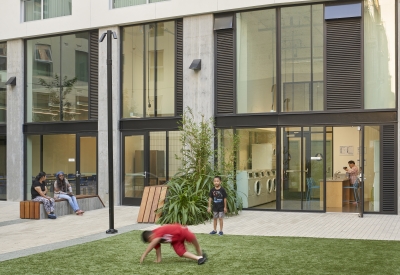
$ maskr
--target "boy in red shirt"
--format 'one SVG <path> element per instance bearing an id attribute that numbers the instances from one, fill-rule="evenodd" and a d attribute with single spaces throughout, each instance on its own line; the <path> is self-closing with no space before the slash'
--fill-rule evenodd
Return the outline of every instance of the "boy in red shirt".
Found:
<path id="1" fill-rule="evenodd" d="M 149 244 L 142 256 L 141 255 L 140 263 L 142 263 L 149 252 L 155 247 L 156 253 L 156 261 L 157 263 L 161 262 L 161 243 L 170 243 L 173 248 L 178 256 L 183 257 L 190 259 L 196 260 L 199 265 L 204 264 L 207 259 L 206 254 L 202 251 L 198 242 L 195 235 L 186 228 L 179 224 L 171 224 L 162 226 L 151 231 L 144 231 L 142 234 L 142 240 Z M 192 243 L 195 247 L 197 254 L 196 256 L 190 252 L 186 251 L 185 241 Z"/>

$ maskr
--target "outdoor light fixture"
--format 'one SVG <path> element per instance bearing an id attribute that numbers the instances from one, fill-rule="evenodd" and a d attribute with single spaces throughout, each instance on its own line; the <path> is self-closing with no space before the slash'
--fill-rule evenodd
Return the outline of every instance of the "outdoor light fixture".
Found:
<path id="1" fill-rule="evenodd" d="M 105 233 L 110 234 L 118 233 L 118 230 L 114 229 L 114 200 L 113 167 L 113 144 L 112 121 L 112 42 L 112 38 L 117 39 L 116 33 L 108 29 L 107 32 L 102 34 L 99 40 L 100 44 L 104 39 L 107 35 L 107 106 L 108 128 L 108 171 L 109 179 L 108 177 L 109 189 L 109 222 L 110 228 Z"/>
<path id="2" fill-rule="evenodd" d="M 6 83 L 5 84 L 5 85 L 9 85 L 14 86 L 16 85 L 16 77 L 10 77 Z"/>
<path id="3" fill-rule="evenodd" d="M 197 70 L 201 70 L 201 59 L 194 59 L 191 64 L 189 68 L 190 69 Z"/>

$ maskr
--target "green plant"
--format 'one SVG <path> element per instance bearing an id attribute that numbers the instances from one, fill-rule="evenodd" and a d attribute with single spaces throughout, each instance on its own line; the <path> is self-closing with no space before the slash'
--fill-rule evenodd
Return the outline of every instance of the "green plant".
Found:
<path id="1" fill-rule="evenodd" d="M 69 80 L 66 75 L 63 79 L 56 73 L 53 80 L 49 82 L 42 78 L 39 77 L 38 84 L 44 87 L 49 90 L 49 108 L 52 113 L 54 112 L 54 114 L 50 116 L 53 121 L 64 120 L 71 120 L 74 118 L 74 114 L 67 112 L 72 104 L 66 99 L 67 95 L 71 93 L 73 88 L 75 84 L 78 81 L 77 76 Z M 43 121 L 39 114 L 35 114 L 33 121 Z M 62 111 L 60 114 L 60 104 L 62 107 Z"/>
<path id="2" fill-rule="evenodd" d="M 239 142 L 236 136 L 232 138 L 232 148 L 228 149 L 224 148 L 218 151 L 213 149 L 213 144 L 215 137 L 213 129 L 214 125 L 212 119 L 205 120 L 204 115 L 199 123 L 195 121 L 191 109 L 187 109 L 182 118 L 179 128 L 182 133 L 180 139 L 182 145 L 181 156 L 176 158 L 182 163 L 178 173 L 168 182 L 168 191 L 165 203 L 163 207 L 157 210 L 157 213 L 162 213 L 161 218 L 156 222 L 161 224 L 174 223 L 180 223 L 186 225 L 193 225 L 203 223 L 212 217 L 212 214 L 207 212 L 209 192 L 213 185 L 213 179 L 215 175 L 220 175 L 222 179 L 222 186 L 226 189 L 228 214 L 237 214 L 242 208 L 242 203 L 236 192 L 236 185 L 235 166 L 236 154 Z M 216 158 L 218 162 L 213 163 Z"/>

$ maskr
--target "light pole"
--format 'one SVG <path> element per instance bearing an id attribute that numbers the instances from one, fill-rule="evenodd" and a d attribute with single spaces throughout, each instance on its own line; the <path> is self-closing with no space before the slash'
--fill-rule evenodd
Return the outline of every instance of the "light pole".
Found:
<path id="1" fill-rule="evenodd" d="M 112 38 L 117 39 L 116 33 L 108 29 L 107 32 L 103 33 L 100 38 L 98 42 L 102 42 L 107 35 L 107 106 L 108 128 L 108 171 L 109 179 L 108 177 L 109 189 L 109 229 L 105 232 L 108 234 L 113 234 L 118 233 L 118 230 L 114 229 L 114 203 L 113 180 L 113 143 L 112 120 L 112 42 Z"/>

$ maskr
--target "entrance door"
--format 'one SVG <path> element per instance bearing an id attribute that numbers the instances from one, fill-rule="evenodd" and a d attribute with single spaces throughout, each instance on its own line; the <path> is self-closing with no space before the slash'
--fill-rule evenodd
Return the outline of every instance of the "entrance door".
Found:
<path id="1" fill-rule="evenodd" d="M 76 194 L 90 195 L 94 195 L 98 193 L 97 182 L 97 136 L 95 133 L 91 134 L 85 134 L 77 134 L 77 139 L 76 154 L 77 158 L 76 163 L 76 167 L 75 178 L 75 182 Z"/>
<path id="2" fill-rule="evenodd" d="M 166 150 L 168 142 L 166 131 L 159 132 L 134 132 L 123 134 L 123 147 L 124 157 L 122 192 L 122 205 L 140 205 L 145 185 L 146 186 L 165 184 L 167 178 L 166 167 Z"/>
<path id="3" fill-rule="evenodd" d="M 323 167 L 324 167 L 324 127 L 282 127 L 282 150 L 281 163 L 282 170 L 281 195 L 281 209 L 290 210 L 320 211 L 323 210 L 324 193 L 322 188 L 324 179 Z"/>

